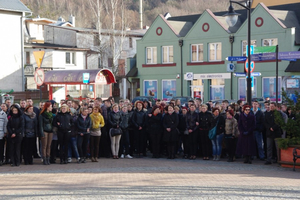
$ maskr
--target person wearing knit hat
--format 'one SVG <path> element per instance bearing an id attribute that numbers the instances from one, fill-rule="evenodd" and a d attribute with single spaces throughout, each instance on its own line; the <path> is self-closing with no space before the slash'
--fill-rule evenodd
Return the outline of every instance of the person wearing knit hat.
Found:
<path id="1" fill-rule="evenodd" d="M 227 152 L 229 156 L 227 163 L 228 162 L 233 162 L 233 158 L 235 153 L 235 140 L 234 140 L 238 135 L 238 125 L 237 121 L 234 117 L 234 111 L 232 110 L 228 110 L 226 111 L 225 130 L 225 135 L 224 135 Z"/>

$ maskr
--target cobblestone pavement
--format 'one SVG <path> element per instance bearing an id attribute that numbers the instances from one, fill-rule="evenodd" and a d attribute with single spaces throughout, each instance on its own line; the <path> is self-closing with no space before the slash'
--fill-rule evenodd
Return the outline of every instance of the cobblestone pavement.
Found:
<path id="1" fill-rule="evenodd" d="M 265 166 L 262 161 L 255 160 L 252 164 L 244 164 L 240 159 L 232 163 L 228 163 L 224 160 L 218 162 L 214 161 L 174 159 L 176 160 L 146 158 L 126 159 L 121 159 L 117 160 L 111 159 L 101 158 L 98 163 L 93 163 L 89 161 L 84 164 L 71 163 L 66 165 L 54 164 L 45 167 L 41 164 L 39 159 L 35 159 L 34 165 L 30 166 L 11 167 L 6 165 L 0 167 L 0 199 L 103 199 L 183 199 L 296 199 L 300 199 L 300 169 L 293 173 L 292 169 L 282 168 L 276 164 Z"/>

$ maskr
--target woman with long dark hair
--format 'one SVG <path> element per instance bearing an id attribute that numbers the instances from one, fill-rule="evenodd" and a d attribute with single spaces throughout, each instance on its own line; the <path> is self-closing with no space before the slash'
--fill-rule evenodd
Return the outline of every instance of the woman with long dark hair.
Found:
<path id="1" fill-rule="evenodd" d="M 112 127 L 109 132 L 111 140 L 111 149 L 113 156 L 114 159 L 118 159 L 119 158 L 118 156 L 120 144 L 121 135 L 114 135 L 116 136 L 111 135 L 111 131 L 114 129 L 118 129 L 121 128 L 122 119 L 121 114 L 119 111 L 119 108 L 117 103 L 116 103 L 112 105 L 112 110 L 109 114 L 108 117 L 108 121 Z"/>
<path id="2" fill-rule="evenodd" d="M 39 118 L 39 132 L 41 140 L 42 146 L 42 152 L 43 164 L 46 165 L 50 165 L 50 158 L 51 146 L 53 134 L 53 128 L 52 123 L 53 121 L 52 106 L 51 102 L 47 101 L 49 102 L 45 102 L 45 103 L 42 110 L 41 110 Z"/>
<path id="3" fill-rule="evenodd" d="M 146 131 L 144 130 L 145 128 L 146 114 L 143 109 L 144 107 L 144 105 L 142 101 L 137 101 L 136 103 L 135 101 L 136 108 L 132 116 L 132 122 L 134 129 L 135 148 L 137 152 L 137 157 L 142 157 L 144 154 L 146 157 L 146 145 L 145 147 L 146 141 Z"/>
<path id="4" fill-rule="evenodd" d="M 30 105 L 25 108 L 24 116 L 25 124 L 25 129 L 23 141 L 24 143 L 24 159 L 25 165 L 30 164 L 30 165 L 33 164 L 33 158 L 35 149 L 36 151 L 36 146 L 37 126 L 38 125 L 37 122 L 36 114 L 33 110 L 33 106 L 31 105 Z"/>
<path id="5" fill-rule="evenodd" d="M 24 130 L 24 120 L 22 112 L 17 105 L 12 105 L 10 109 L 10 116 L 11 116 L 8 121 L 7 127 L 8 133 L 8 140 L 10 144 L 10 146 L 11 166 L 18 166 L 21 164 L 20 163 L 21 143 L 23 138 Z"/>
<path id="6" fill-rule="evenodd" d="M 222 150 L 222 143 L 224 135 L 225 125 L 225 119 L 224 117 L 220 115 L 220 110 L 218 107 L 214 107 L 212 111 L 213 115 L 213 121 L 210 128 L 211 130 L 215 125 L 216 127 L 216 137 L 211 140 L 212 144 L 212 146 L 214 161 L 219 161 L 221 156 Z"/>

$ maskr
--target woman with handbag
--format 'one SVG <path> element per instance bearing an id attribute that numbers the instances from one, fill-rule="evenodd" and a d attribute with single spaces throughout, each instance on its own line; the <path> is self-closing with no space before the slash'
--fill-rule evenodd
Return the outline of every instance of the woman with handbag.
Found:
<path id="1" fill-rule="evenodd" d="M 33 161 L 34 151 L 36 150 L 36 146 L 37 126 L 37 120 L 36 115 L 33 110 L 33 106 L 30 105 L 25 108 L 24 116 L 25 128 L 24 139 L 23 137 L 24 143 L 24 161 L 25 165 L 31 164 L 30 165 L 34 164 L 33 163 Z"/>
<path id="2" fill-rule="evenodd" d="M 159 106 L 155 105 L 154 105 L 150 114 L 147 115 L 148 120 L 148 126 L 151 144 L 152 150 L 153 155 L 152 158 L 158 158 L 160 157 L 159 153 L 160 155 L 161 136 L 163 131 L 162 126 L 162 116 L 161 111 Z"/>
<path id="3" fill-rule="evenodd" d="M 219 161 L 221 156 L 222 150 L 222 143 L 224 134 L 225 124 L 225 118 L 220 115 L 220 111 L 218 107 L 214 107 L 212 111 L 213 115 L 213 123 L 210 125 L 212 125 L 210 129 L 215 129 L 215 136 L 210 138 L 212 143 L 213 156 L 213 160 L 215 161 Z"/>
<path id="4" fill-rule="evenodd" d="M 80 161 L 79 159 L 78 163 L 85 163 L 86 161 L 87 152 L 89 137 L 90 139 L 90 129 L 92 125 L 91 120 L 91 119 L 88 114 L 88 109 L 86 108 L 82 108 L 80 113 L 77 119 L 76 124 L 78 136 L 77 141 L 77 146 L 80 157 Z"/>
<path id="5" fill-rule="evenodd" d="M 109 133 L 111 140 L 111 148 L 113 156 L 113 159 L 117 159 L 120 157 L 118 157 L 120 142 L 122 131 L 120 125 L 122 123 L 122 119 L 121 114 L 119 111 L 119 107 L 117 103 L 116 103 L 112 105 L 112 110 L 109 114 L 108 117 L 108 121 L 112 128 L 110 129 Z"/>
<path id="6" fill-rule="evenodd" d="M 209 160 L 210 155 L 211 151 L 211 143 L 209 138 L 208 135 L 210 126 L 211 128 L 212 120 L 213 118 L 211 113 L 206 110 L 208 110 L 208 106 L 204 104 L 201 107 L 201 111 L 199 114 L 199 126 L 200 134 L 199 132 L 200 137 L 202 152 L 203 156 L 203 160 Z"/>
<path id="7" fill-rule="evenodd" d="M 53 121 L 52 106 L 51 102 L 47 101 L 44 105 L 39 116 L 39 132 L 41 140 L 42 146 L 42 152 L 43 164 L 46 165 L 50 165 L 50 158 L 51 146 L 53 135 L 53 128 L 52 123 Z"/>
<path id="8" fill-rule="evenodd" d="M 196 159 L 197 147 L 198 137 L 199 131 L 198 133 L 199 117 L 198 113 L 196 113 L 196 106 L 195 104 L 191 104 L 190 107 L 190 109 L 186 115 L 186 121 L 187 125 L 186 127 L 188 131 L 188 140 L 190 152 L 191 155 L 189 159 L 193 160 Z"/>
<path id="9" fill-rule="evenodd" d="M 168 159 L 174 159 L 175 157 L 175 146 L 179 139 L 179 132 L 177 128 L 179 121 L 178 116 L 179 115 L 175 113 L 174 110 L 173 106 L 169 105 L 167 107 L 168 111 L 167 114 L 164 115 L 163 122 L 164 132 L 163 139 L 167 144 L 168 155 Z"/>
<path id="10" fill-rule="evenodd" d="M 93 109 L 92 114 L 91 112 L 90 116 L 92 123 L 91 133 L 90 142 L 90 148 L 91 158 L 92 162 L 98 162 L 99 145 L 100 141 L 101 133 L 101 128 L 104 127 L 105 124 L 104 119 L 101 113 L 102 111 L 100 107 L 98 106 L 94 106 Z"/>
<path id="11" fill-rule="evenodd" d="M 10 144 L 10 146 L 11 166 L 18 166 L 21 164 L 20 163 L 21 143 L 23 138 L 24 128 L 24 119 L 22 115 L 22 112 L 17 105 L 12 105 L 10 109 L 10 116 L 11 116 L 8 121 L 7 127 L 8 133 L 8 140 Z"/>
<path id="12" fill-rule="evenodd" d="M 238 127 L 240 134 L 238 141 L 236 152 L 239 155 L 243 155 L 245 159 L 243 163 L 247 163 L 252 164 L 251 157 L 256 155 L 256 147 L 254 134 L 255 124 L 255 116 L 250 111 L 251 107 L 248 105 L 244 105 L 243 107 L 243 111 L 240 115 L 240 117 L 238 123 Z"/>

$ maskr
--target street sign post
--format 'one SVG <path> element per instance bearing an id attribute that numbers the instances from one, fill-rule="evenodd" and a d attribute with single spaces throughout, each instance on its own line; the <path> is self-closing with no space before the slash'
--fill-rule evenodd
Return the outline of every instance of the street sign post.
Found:
<path id="1" fill-rule="evenodd" d="M 244 61 L 248 58 L 244 56 L 230 56 L 226 58 L 226 60 L 231 61 Z"/>
<path id="2" fill-rule="evenodd" d="M 43 85 L 45 78 L 44 70 L 42 69 L 37 69 L 34 74 L 34 80 L 37 85 L 38 86 L 39 86 Z"/>

